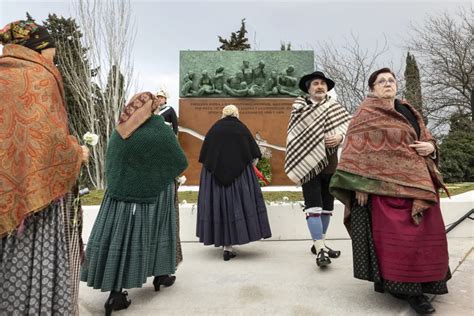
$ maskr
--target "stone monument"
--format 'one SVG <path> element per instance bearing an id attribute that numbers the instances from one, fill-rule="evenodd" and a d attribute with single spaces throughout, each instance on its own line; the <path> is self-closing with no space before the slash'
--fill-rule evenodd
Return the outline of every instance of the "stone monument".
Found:
<path id="1" fill-rule="evenodd" d="M 185 173 L 189 185 L 198 185 L 201 165 L 198 161 L 202 141 L 209 128 L 221 117 L 222 108 L 231 103 L 239 108 L 240 118 L 248 127 L 254 136 L 258 135 L 265 142 L 259 141 L 259 145 L 266 150 L 271 150 L 272 181 L 270 185 L 293 185 L 284 172 L 286 132 L 292 104 L 295 98 L 303 93 L 298 87 L 298 81 L 305 74 L 312 72 L 314 68 L 314 51 L 180 51 L 180 85 L 179 118 L 180 127 L 179 140 L 189 160 L 189 166 Z"/>

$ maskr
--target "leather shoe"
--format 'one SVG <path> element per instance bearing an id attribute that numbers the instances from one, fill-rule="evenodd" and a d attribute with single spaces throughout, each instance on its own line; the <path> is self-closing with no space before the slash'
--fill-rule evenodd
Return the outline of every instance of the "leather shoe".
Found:
<path id="1" fill-rule="evenodd" d="M 410 305 L 417 313 L 422 315 L 427 314 L 431 314 L 435 312 L 435 310 L 431 303 L 426 295 L 417 295 L 415 296 L 410 296 L 406 298 L 407 301 Z"/>
<path id="2" fill-rule="evenodd" d="M 166 287 L 169 287 L 173 285 L 176 279 L 176 276 L 170 275 L 162 275 L 158 276 L 155 276 L 154 281 L 153 279 L 153 284 L 155 288 L 155 291 L 160 291 L 160 286 L 163 285 Z"/>
<path id="3" fill-rule="evenodd" d="M 316 260 L 316 262 L 317 266 L 321 268 L 331 264 L 331 261 L 328 256 L 327 252 L 323 249 L 318 253 Z"/>
<path id="4" fill-rule="evenodd" d="M 324 247 L 327 249 L 327 253 L 330 258 L 338 258 L 340 256 L 341 252 L 342 251 L 336 250 L 334 250 L 326 246 Z M 311 252 L 314 254 L 316 254 L 316 250 L 314 244 L 311 248 Z"/>
<path id="5" fill-rule="evenodd" d="M 236 257 L 236 254 L 230 251 L 227 251 L 227 250 L 223 252 L 223 259 L 224 261 L 228 261 L 232 258 Z"/>

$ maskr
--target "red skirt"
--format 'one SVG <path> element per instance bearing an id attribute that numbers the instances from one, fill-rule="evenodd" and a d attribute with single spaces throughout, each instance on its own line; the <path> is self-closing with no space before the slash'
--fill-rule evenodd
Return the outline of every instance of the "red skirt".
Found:
<path id="1" fill-rule="evenodd" d="M 371 195 L 372 211 L 372 227 L 374 243 L 381 275 L 384 280 L 400 282 L 429 282 L 445 280 L 448 270 L 449 259 L 448 255 L 447 240 L 439 203 L 424 212 L 423 218 L 419 226 L 414 224 L 411 217 L 412 199 L 397 198 L 375 195 Z"/>

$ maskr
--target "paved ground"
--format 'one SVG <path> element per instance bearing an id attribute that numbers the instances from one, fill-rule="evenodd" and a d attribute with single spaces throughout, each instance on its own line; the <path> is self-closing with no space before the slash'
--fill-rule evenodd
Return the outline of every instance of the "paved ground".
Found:
<path id="1" fill-rule="evenodd" d="M 183 243 L 184 259 L 176 274 L 177 280 L 174 286 L 154 292 L 151 277 L 142 289 L 128 289 L 132 304 L 126 311 L 114 312 L 114 315 L 308 315 L 415 315 L 406 303 L 388 295 L 374 292 L 371 283 L 352 278 L 352 262 L 351 245 L 349 240 L 333 240 L 328 243 L 334 247 L 342 250 L 342 257 L 333 260 L 333 264 L 323 271 L 316 267 L 315 258 L 309 251 L 311 241 L 269 241 L 257 242 L 235 248 L 239 256 L 228 262 L 223 262 L 221 250 L 196 243 Z M 448 283 L 450 294 L 432 298 L 438 315 L 474 315 L 474 254 L 472 237 L 456 237 L 460 234 L 449 234 L 450 267 L 453 272 L 453 279 Z M 93 290 L 81 283 L 80 294 L 80 315 L 103 315 L 103 305 L 109 294 Z M 453 230 L 469 232 L 468 236 L 472 236 L 473 224 L 469 219 Z"/>

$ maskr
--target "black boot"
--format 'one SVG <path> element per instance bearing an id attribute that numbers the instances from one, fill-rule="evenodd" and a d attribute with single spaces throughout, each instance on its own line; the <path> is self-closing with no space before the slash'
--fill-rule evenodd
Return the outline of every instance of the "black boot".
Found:
<path id="1" fill-rule="evenodd" d="M 116 311 L 128 308 L 132 301 L 127 298 L 129 292 L 125 291 L 111 291 L 111 292 L 104 306 L 106 316 L 110 316 L 112 312 L 112 310 Z"/>
<path id="2" fill-rule="evenodd" d="M 435 312 L 435 310 L 431 303 L 426 295 L 417 295 L 415 296 L 408 296 L 406 299 L 407 301 L 414 310 L 419 314 L 423 315 L 427 314 L 431 314 Z"/>
<path id="3" fill-rule="evenodd" d="M 176 276 L 164 275 L 160 275 L 162 276 L 156 276 L 154 279 L 153 284 L 155 288 L 155 291 L 160 291 L 160 286 L 163 285 L 166 287 L 169 287 L 173 285 L 176 279 Z"/>

